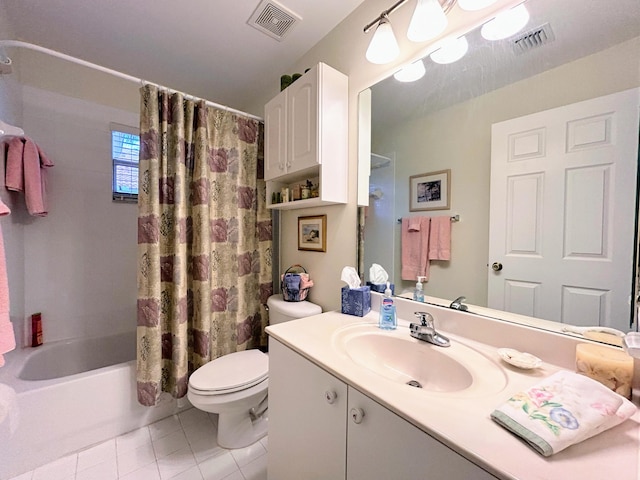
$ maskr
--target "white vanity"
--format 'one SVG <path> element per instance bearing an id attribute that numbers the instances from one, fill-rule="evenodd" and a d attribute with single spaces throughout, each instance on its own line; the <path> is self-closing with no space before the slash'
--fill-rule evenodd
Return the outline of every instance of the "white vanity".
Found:
<path id="1" fill-rule="evenodd" d="M 398 298 L 396 302 L 400 320 L 398 330 L 388 333 L 377 328 L 377 304 L 380 298 L 374 294 L 372 313 L 362 318 L 332 312 L 270 327 L 269 430 L 269 479 L 430 479 L 604 479 L 637 480 L 640 473 L 640 413 L 616 427 L 548 458 L 542 457 L 490 419 L 490 413 L 515 393 L 531 386 L 560 369 L 574 370 L 575 346 L 579 339 L 444 308 L 422 305 Z M 417 307 L 434 315 L 437 329 L 451 339 L 451 348 L 442 348 L 410 338 L 408 325 Z M 502 362 L 497 353 L 498 347 L 509 347 L 529 352 L 543 359 L 543 366 L 534 370 L 521 370 Z M 408 376 L 424 384 L 424 389 L 406 385 Z"/>

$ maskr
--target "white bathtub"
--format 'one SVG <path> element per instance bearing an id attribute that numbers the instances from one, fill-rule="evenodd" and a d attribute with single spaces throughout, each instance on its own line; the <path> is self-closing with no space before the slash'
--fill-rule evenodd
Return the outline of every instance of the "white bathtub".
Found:
<path id="1" fill-rule="evenodd" d="M 175 400 L 167 398 L 155 407 L 144 407 L 138 404 L 136 394 L 135 349 L 135 332 L 103 338 L 53 342 L 34 348 L 26 348 L 11 352 L 6 357 L 7 363 L 0 371 L 0 480 L 5 480 L 70 453 L 146 425 L 177 412 L 180 408 Z M 188 401 L 180 401 L 181 409 L 189 407 Z"/>

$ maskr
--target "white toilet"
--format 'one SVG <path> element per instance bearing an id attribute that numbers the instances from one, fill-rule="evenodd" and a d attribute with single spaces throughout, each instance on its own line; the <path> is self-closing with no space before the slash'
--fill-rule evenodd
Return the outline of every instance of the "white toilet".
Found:
<path id="1" fill-rule="evenodd" d="M 227 448 L 241 448 L 252 444 L 267 434 L 267 399 L 268 377 L 268 356 L 257 349 L 252 349 L 233 353 L 220 357 L 199 368 L 190 376 L 187 396 L 192 405 L 201 410 L 218 414 L 218 445 Z M 310 302 L 287 302 L 282 299 L 282 295 L 273 295 L 268 299 L 269 319 L 271 325 L 299 318 L 307 317 L 321 313 L 321 307 Z"/>

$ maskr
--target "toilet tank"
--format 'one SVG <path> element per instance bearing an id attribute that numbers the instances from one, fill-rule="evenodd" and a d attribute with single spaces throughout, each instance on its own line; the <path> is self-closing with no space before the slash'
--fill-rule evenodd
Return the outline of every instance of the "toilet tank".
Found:
<path id="1" fill-rule="evenodd" d="M 272 325 L 283 322 L 300 318 L 316 315 L 322 313 L 322 310 L 320 306 L 307 301 L 295 302 L 290 302 L 284 301 L 281 294 L 270 296 L 267 302 L 269 310 L 269 324 Z"/>

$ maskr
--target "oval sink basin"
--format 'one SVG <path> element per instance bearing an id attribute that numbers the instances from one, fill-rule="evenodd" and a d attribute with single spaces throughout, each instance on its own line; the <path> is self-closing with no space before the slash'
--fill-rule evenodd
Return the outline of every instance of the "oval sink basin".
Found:
<path id="1" fill-rule="evenodd" d="M 359 324 L 340 329 L 334 334 L 333 343 L 335 348 L 355 363 L 391 381 L 407 385 L 407 388 L 420 388 L 431 393 L 444 394 L 484 395 L 498 392 L 506 386 L 507 378 L 502 368 L 495 362 L 477 350 L 456 339 L 451 338 L 451 346 L 444 348 L 412 338 L 407 328 L 400 328 L 394 331 L 383 331 L 370 324 Z"/>

